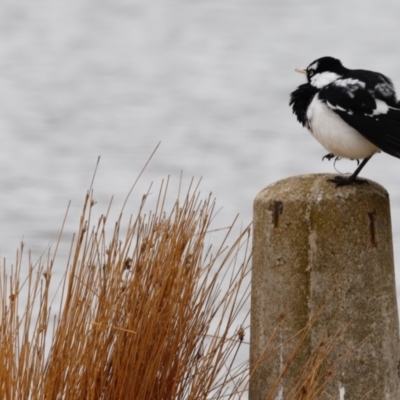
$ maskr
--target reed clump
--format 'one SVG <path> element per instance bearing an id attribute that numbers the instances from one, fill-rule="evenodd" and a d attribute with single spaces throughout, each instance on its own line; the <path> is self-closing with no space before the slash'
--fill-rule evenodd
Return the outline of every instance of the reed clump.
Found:
<path id="1" fill-rule="evenodd" d="M 143 198 L 136 215 L 125 220 L 123 210 L 110 229 L 109 210 L 93 222 L 94 201 L 92 188 L 86 195 L 77 233 L 73 239 L 65 273 L 60 285 L 59 296 L 60 309 L 54 312 L 50 295 L 58 244 L 35 264 L 28 256 L 25 261 L 23 244 L 18 252 L 16 262 L 10 266 L 4 264 L 1 271 L 0 392 L 0 399 L 150 399 L 159 400 L 178 399 L 239 398 L 246 387 L 248 364 L 237 365 L 235 358 L 246 331 L 244 324 L 248 316 L 243 307 L 249 297 L 249 226 L 236 235 L 231 245 L 232 225 L 226 229 L 217 247 L 210 247 L 211 223 L 215 213 L 215 203 L 210 196 L 202 200 L 197 186 L 190 185 L 186 194 L 167 209 L 168 182 L 161 185 L 154 210 L 145 213 L 147 194 Z"/>

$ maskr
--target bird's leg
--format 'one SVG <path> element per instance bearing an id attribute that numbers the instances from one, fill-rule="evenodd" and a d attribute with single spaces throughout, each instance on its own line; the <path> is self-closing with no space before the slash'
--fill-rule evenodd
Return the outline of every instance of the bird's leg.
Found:
<path id="1" fill-rule="evenodd" d="M 326 155 L 322 157 L 322 162 L 325 158 L 329 161 L 336 156 L 333 155 L 335 154 L 329 153 L 327 154 Z"/>
<path id="2" fill-rule="evenodd" d="M 337 156 L 334 161 L 334 167 L 337 172 L 339 172 L 336 168 L 336 162 L 342 158 L 338 156 Z"/>
<path id="3" fill-rule="evenodd" d="M 336 183 L 336 187 L 348 185 L 354 182 L 355 183 L 359 184 L 368 183 L 366 180 L 362 179 L 357 179 L 357 177 L 360 172 L 365 165 L 370 159 L 372 156 L 365 158 L 357 168 L 352 175 L 348 176 L 342 176 L 344 175 L 337 176 L 332 179 L 328 179 L 328 181 L 335 183 Z"/>

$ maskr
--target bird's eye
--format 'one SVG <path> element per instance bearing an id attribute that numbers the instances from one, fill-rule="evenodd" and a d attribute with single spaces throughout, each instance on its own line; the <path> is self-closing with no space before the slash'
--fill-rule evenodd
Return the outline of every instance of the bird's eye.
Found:
<path id="1" fill-rule="evenodd" d="M 314 70 L 309 70 L 308 73 L 308 74 L 311 78 L 314 74 Z"/>

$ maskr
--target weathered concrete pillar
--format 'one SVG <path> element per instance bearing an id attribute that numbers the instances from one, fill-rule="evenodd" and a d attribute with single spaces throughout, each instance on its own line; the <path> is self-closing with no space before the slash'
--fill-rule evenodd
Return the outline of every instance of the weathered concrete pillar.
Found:
<path id="1" fill-rule="evenodd" d="M 256 197 L 254 205 L 254 221 L 250 359 L 251 363 L 250 400 L 325 399 L 352 400 L 400 400 L 399 362 L 400 358 L 397 303 L 396 299 L 389 198 L 385 189 L 373 182 L 336 188 L 334 184 L 326 181 L 334 175 L 321 174 L 292 177 L 270 185 Z M 311 397 L 311 393 L 318 393 L 317 397 Z"/>

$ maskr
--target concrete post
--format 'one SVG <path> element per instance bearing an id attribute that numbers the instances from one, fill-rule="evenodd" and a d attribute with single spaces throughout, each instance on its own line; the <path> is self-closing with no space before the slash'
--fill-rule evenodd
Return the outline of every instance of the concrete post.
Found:
<path id="1" fill-rule="evenodd" d="M 400 358 L 397 302 L 396 298 L 389 199 L 386 189 L 373 182 L 336 188 L 334 184 L 326 181 L 334 175 L 319 174 L 292 177 L 270 185 L 257 195 L 254 205 L 253 260 L 250 359 L 251 363 L 250 400 L 326 399 L 349 400 L 400 400 L 399 362 Z"/>

